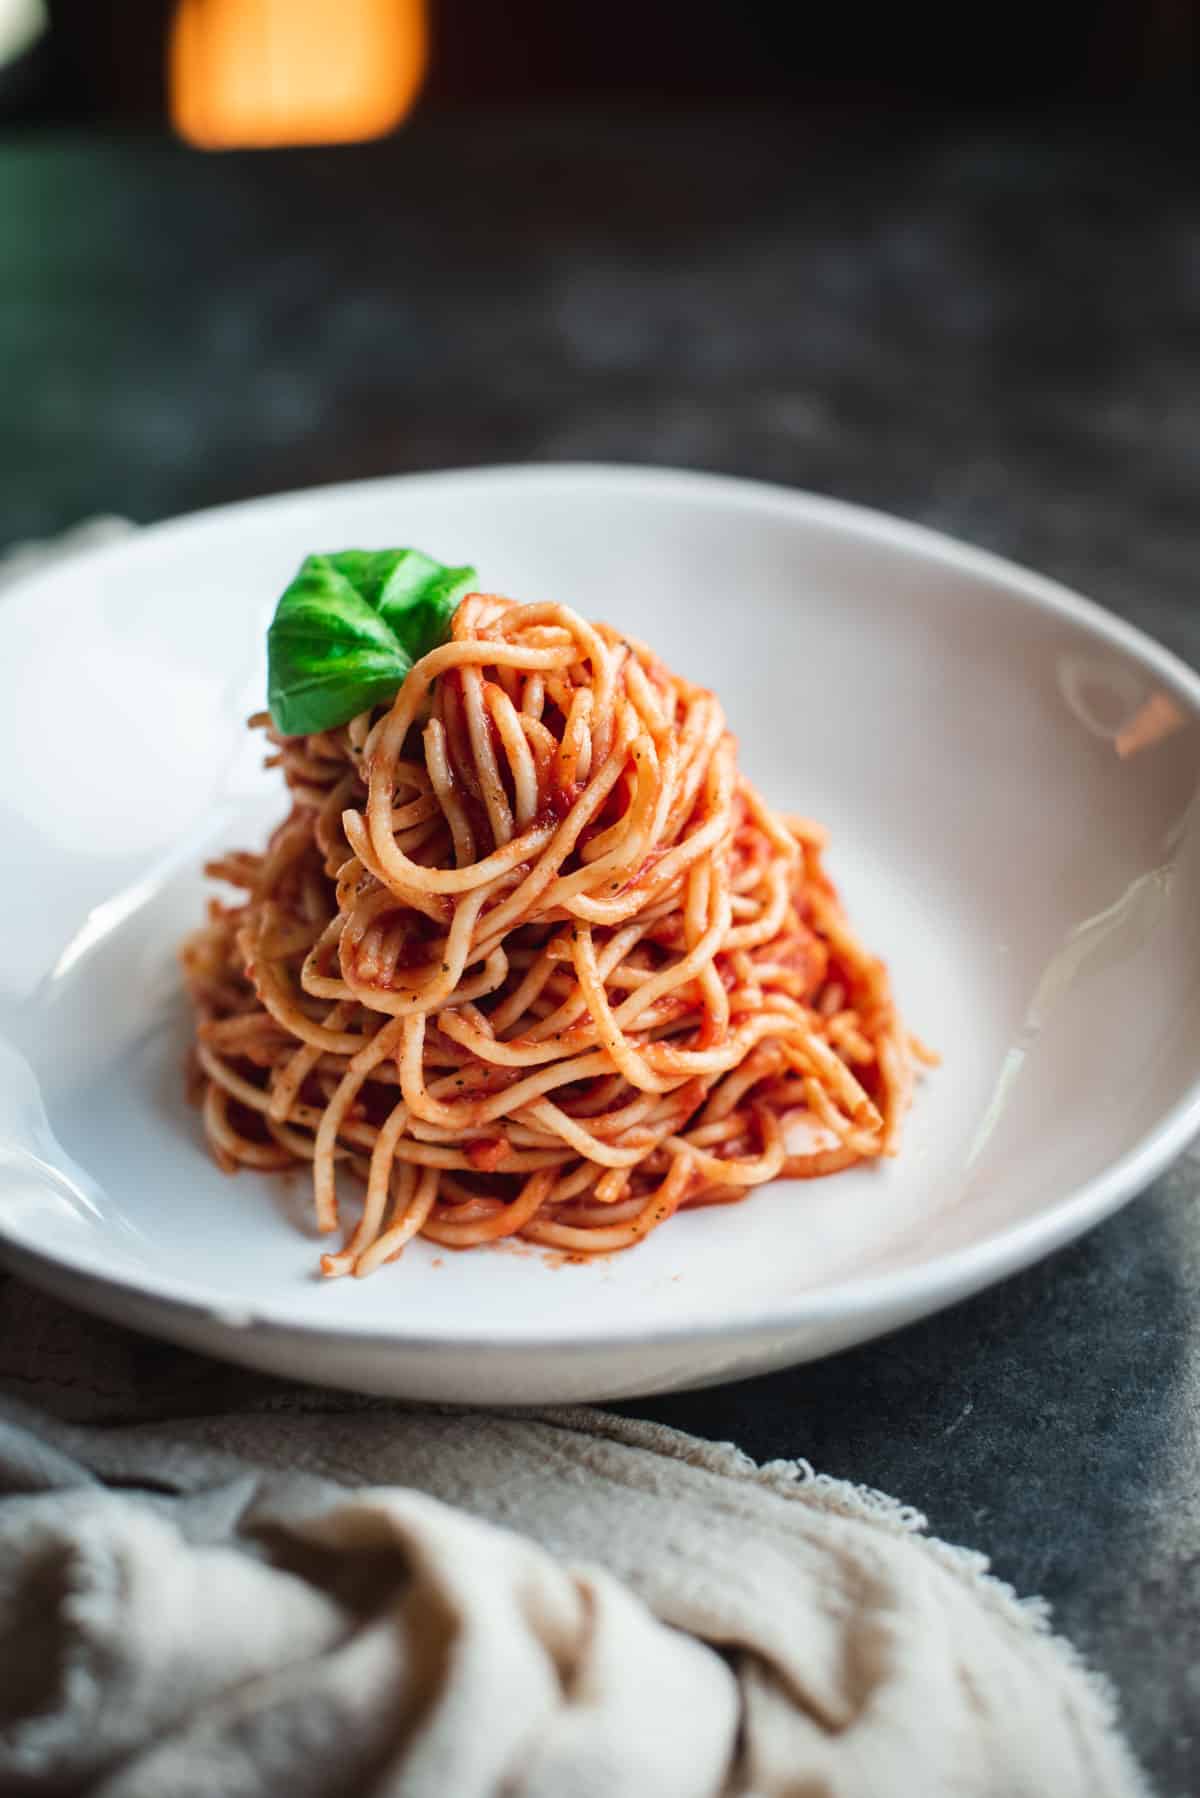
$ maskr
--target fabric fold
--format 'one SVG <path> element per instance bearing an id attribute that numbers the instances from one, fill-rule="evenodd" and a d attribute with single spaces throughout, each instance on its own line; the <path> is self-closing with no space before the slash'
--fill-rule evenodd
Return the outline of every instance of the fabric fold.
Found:
<path id="1" fill-rule="evenodd" d="M 8 1781 L 48 1785 L 87 1778 L 176 1723 L 217 1694 L 327 1647 L 348 1631 L 350 1621 L 342 1607 L 315 1586 L 229 1548 L 197 1548 L 185 1543 L 172 1523 L 131 1501 L 105 1492 L 75 1491 L 58 1498 L 11 1499 L 0 1505 L 0 1649 L 4 1721 L 0 1731 L 0 1791 Z"/>
<path id="2" fill-rule="evenodd" d="M 1045 1798 L 1133 1798 L 1146 1790 L 1116 1730 L 1111 1697 L 1049 1632 L 1044 1614 L 989 1578 L 981 1558 L 928 1540 L 915 1513 L 787 1462 L 760 1469 L 737 1451 L 595 1412 L 484 1416 L 407 1410 L 248 1415 L 103 1430 L 65 1424 L 11 1406 L 0 1430 L 0 1488 L 22 1483 L 23 1494 L 0 1502 L 0 1660 L 7 1696 L 0 1734 L 0 1790 L 96 1792 L 103 1798 L 393 1798 L 626 1798 L 791 1798 L 797 1792 L 831 1798 Z M 28 1491 L 35 1460 L 44 1489 Z"/>

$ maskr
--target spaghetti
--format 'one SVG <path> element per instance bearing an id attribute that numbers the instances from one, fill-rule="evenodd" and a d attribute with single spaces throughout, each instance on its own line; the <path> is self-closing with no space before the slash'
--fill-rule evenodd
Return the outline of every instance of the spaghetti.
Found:
<path id="1" fill-rule="evenodd" d="M 211 1150 L 222 1169 L 311 1167 L 319 1228 L 338 1229 L 340 1169 L 366 1183 L 362 1211 L 342 1247 L 321 1257 L 326 1275 L 366 1274 L 396 1257 L 414 1236 L 459 1249 L 515 1236 L 575 1256 L 629 1248 L 683 1207 L 734 1202 L 770 1179 L 822 1175 L 895 1152 L 921 1049 L 901 1027 L 883 964 L 862 949 L 821 866 L 822 831 L 772 811 L 736 767 L 735 746 L 715 695 L 671 674 L 645 646 L 555 604 L 524 605 L 472 592 L 455 613 L 451 638 L 415 664 L 393 701 L 324 732 L 283 738 L 262 715 L 293 804 L 263 853 L 230 852 L 207 871 L 245 891 L 242 904 L 210 903 L 208 919 L 181 954 L 197 1017 L 194 1073 Z"/>

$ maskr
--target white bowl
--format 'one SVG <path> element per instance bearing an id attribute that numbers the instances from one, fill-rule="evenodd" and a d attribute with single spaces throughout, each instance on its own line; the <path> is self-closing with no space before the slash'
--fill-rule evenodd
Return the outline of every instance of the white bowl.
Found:
<path id="1" fill-rule="evenodd" d="M 1200 1125 L 1200 863 L 1195 796 L 1200 765 L 1200 680 L 1145 637 L 1050 582 L 913 526 L 803 494 L 685 473 L 563 466 L 400 478 L 255 502 L 181 520 L 32 577 L 0 603 L 0 784 L 6 876 L 0 888 L 0 1238 L 7 1259 L 31 1279 L 93 1310 L 201 1349 L 298 1377 L 422 1399 L 507 1403 L 612 1397 L 727 1379 L 826 1354 L 941 1307 L 1032 1261 L 1098 1221 L 1154 1177 Z M 863 936 L 889 959 L 905 1016 L 945 1057 L 921 1087 L 898 1162 L 755 1192 L 741 1205 L 679 1216 L 635 1250 L 593 1264 L 553 1266 L 538 1252 L 439 1253 L 423 1242 L 367 1281 L 321 1282 L 304 1178 L 223 1176 L 209 1160 L 181 1082 L 188 1023 L 175 965 L 176 941 L 201 913 L 203 857 L 219 844 L 254 844 L 283 806 L 241 722 L 262 701 L 264 628 L 275 598 L 306 550 L 402 542 L 478 566 L 486 585 L 525 599 L 555 597 L 648 638 L 673 665 L 721 693 L 748 771 L 776 804 L 821 818 L 832 830 L 831 865 Z M 1138 748 L 1136 718 L 1171 726 Z"/>

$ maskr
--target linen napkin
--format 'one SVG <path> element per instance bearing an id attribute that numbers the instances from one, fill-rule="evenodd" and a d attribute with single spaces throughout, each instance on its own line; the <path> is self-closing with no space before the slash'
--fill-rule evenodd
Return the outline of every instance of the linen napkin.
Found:
<path id="1" fill-rule="evenodd" d="M 383 1404 L 341 1410 L 336 1395 L 283 1388 L 270 1410 L 112 1427 L 78 1424 L 0 1396 L 0 1792 L 84 1792 L 110 1798 L 552 1798 L 801 1798 L 1123 1798 L 1147 1790 L 1117 1733 L 1110 1695 L 1049 1632 L 1044 1612 L 988 1577 L 982 1557 L 929 1540 L 920 1517 L 887 1498 L 816 1474 L 803 1461 L 756 1466 L 736 1449 L 590 1410 L 513 1414 L 442 1413 Z"/>
<path id="2" fill-rule="evenodd" d="M 1148 1790 L 1118 1733 L 1111 1694 L 1050 1631 L 1044 1608 L 989 1578 L 984 1557 L 928 1539 L 921 1516 L 886 1496 L 827 1478 L 800 1461 L 757 1466 L 736 1449 L 590 1410 L 484 1415 L 411 1409 L 272 1381 L 159 1347 L 87 1319 L 0 1276 L 0 1794 L 86 1793 L 100 1798 L 560 1798 L 1132 1798 Z M 120 533 L 122 521 L 104 520 L 0 564 L 0 585 L 37 561 Z"/>

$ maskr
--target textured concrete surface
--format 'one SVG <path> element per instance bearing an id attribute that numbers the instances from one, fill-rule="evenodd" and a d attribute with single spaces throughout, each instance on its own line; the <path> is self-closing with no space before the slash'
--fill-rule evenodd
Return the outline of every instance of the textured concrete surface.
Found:
<path id="1" fill-rule="evenodd" d="M 525 121 L 497 116 L 421 124 L 390 146 L 328 154 L 200 159 L 154 141 L 121 145 L 27 137 L 0 146 L 0 545 L 106 510 L 146 519 L 255 492 L 413 468 L 511 459 L 593 457 L 706 466 L 830 491 L 930 522 L 1062 577 L 1200 662 L 1200 194 L 1196 138 L 1182 126 L 908 127 L 746 115 Z M 939 1533 L 984 1549 L 1018 1589 L 1050 1597 L 1062 1628 L 1121 1688 L 1129 1730 L 1165 1798 L 1200 1791 L 1200 1162 L 1193 1153 L 1129 1210 L 1051 1261 L 942 1317 L 832 1362 L 725 1389 L 629 1406 L 767 1457 L 805 1455 L 830 1472 L 880 1485 L 926 1510 Z M 167 1350 L 138 1350 L 137 1362 L 188 1372 L 197 1404 L 228 1402 L 240 1379 Z M 29 1379 L 52 1359 L 55 1312 L 45 1312 L 45 1347 L 23 1333 Z"/>

